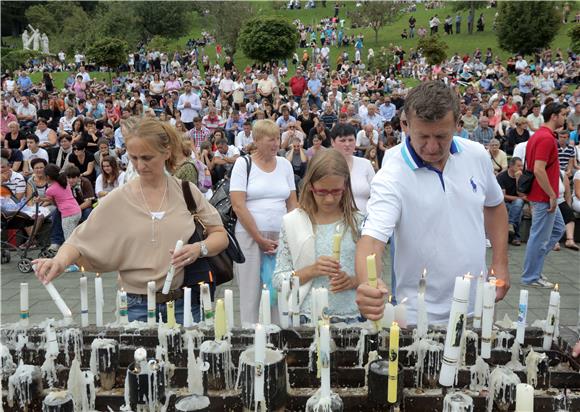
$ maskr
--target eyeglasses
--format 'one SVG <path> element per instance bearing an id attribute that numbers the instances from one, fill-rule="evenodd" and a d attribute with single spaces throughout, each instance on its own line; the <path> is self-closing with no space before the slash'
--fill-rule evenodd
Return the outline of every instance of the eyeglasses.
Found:
<path id="1" fill-rule="evenodd" d="M 333 197 L 337 197 L 343 194 L 345 190 L 345 188 L 334 189 L 330 190 L 321 189 L 317 189 L 312 186 L 310 188 L 314 195 L 321 197 L 325 197 L 329 195 Z"/>

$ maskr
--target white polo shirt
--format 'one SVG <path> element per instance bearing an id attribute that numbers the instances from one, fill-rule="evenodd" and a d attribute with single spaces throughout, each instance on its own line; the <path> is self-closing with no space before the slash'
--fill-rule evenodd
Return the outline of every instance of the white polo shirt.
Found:
<path id="1" fill-rule="evenodd" d="M 469 272 L 473 274 L 486 273 L 486 250 L 483 207 L 493 207 L 503 203 L 503 193 L 494 175 L 488 153 L 482 145 L 459 137 L 454 137 L 449 158 L 442 173 L 425 164 L 412 148 L 408 140 L 393 148 L 388 160 L 372 181 L 370 199 L 367 205 L 367 217 L 363 225 L 362 235 L 367 235 L 386 243 L 390 236 L 394 234 L 396 246 L 394 260 L 397 302 L 407 298 L 408 320 L 412 325 L 416 323 L 417 290 L 421 273 L 427 268 L 427 290 L 426 299 L 430 323 L 447 323 L 450 310 L 455 278 Z M 472 281 L 470 308 L 474 305 L 476 281 Z"/>

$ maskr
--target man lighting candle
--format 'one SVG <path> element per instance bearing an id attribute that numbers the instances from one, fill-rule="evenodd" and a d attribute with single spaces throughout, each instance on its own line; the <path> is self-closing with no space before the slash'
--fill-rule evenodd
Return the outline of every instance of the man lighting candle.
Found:
<path id="1" fill-rule="evenodd" d="M 362 228 L 362 236 L 357 244 L 356 259 L 356 273 L 359 283 L 357 291 L 357 303 L 362 314 L 370 320 L 382 318 L 387 290 L 381 280 L 377 290 L 368 284 L 366 257 L 374 253 L 377 257 L 377 272 L 380 278 L 382 254 L 389 238 L 394 235 L 396 245 L 394 271 L 396 275 L 396 295 L 408 297 L 408 323 L 417 323 L 417 286 L 424 268 L 429 267 L 430 278 L 438 280 L 429 283 L 425 298 L 430 324 L 442 324 L 448 321 L 455 277 L 468 273 L 486 273 L 486 233 L 493 247 L 492 265 L 498 278 L 504 279 L 504 286 L 497 288 L 496 300 L 502 299 L 509 288 L 507 249 L 507 215 L 502 192 L 494 176 L 488 152 L 480 144 L 464 139 L 455 139 L 454 135 L 460 112 L 456 93 L 441 82 L 425 82 L 412 89 L 405 102 L 404 111 L 409 134 L 406 140 L 397 147 L 371 184 L 371 194 L 367 209 L 367 217 Z M 475 300 L 475 282 L 471 283 L 470 304 Z"/>

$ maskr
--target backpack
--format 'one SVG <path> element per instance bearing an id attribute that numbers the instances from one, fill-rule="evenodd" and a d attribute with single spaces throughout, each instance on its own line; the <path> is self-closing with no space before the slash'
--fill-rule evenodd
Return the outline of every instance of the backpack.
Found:
<path id="1" fill-rule="evenodd" d="M 199 190 L 203 193 L 205 193 L 212 187 L 212 183 L 211 174 L 207 166 L 199 159 L 192 160 L 196 168 L 198 173 L 197 186 Z"/>
<path id="2" fill-rule="evenodd" d="M 230 194 L 230 177 L 228 176 L 224 178 L 217 184 L 213 195 L 209 201 L 216 209 L 220 215 L 225 229 L 231 234 L 235 234 L 235 227 L 237 220 L 237 216 L 236 216 L 231 203 Z M 252 162 L 250 155 L 241 157 L 244 159 L 247 165 L 247 178 L 249 178 Z"/>

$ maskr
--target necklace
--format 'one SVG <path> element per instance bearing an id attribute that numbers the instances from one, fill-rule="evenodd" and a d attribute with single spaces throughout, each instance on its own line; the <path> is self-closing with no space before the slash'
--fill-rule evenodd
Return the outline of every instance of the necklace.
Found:
<path id="1" fill-rule="evenodd" d="M 150 243 L 157 243 L 157 239 L 156 232 L 157 234 L 156 225 L 156 220 L 159 220 L 163 218 L 162 212 L 152 212 L 146 200 L 140 178 L 139 180 L 138 178 L 141 195 L 142 195 L 145 207 L 148 213 L 151 218 L 151 238 Z M 162 209 L 166 196 L 168 188 L 168 179 L 166 179 L 166 183 L 164 192 L 158 210 Z"/>

